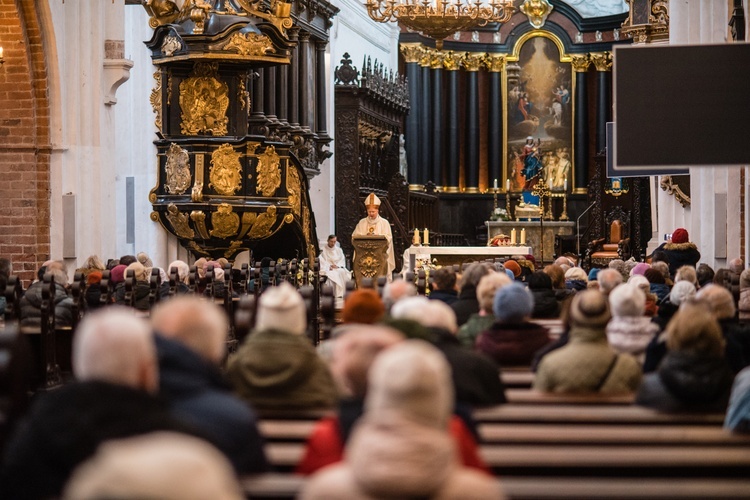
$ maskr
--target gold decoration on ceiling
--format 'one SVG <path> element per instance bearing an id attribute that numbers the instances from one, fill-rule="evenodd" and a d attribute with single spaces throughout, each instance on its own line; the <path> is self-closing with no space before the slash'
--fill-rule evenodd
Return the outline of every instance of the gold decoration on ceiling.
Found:
<path id="1" fill-rule="evenodd" d="M 274 146 L 268 146 L 263 154 L 258 156 L 258 163 L 256 168 L 257 176 L 257 184 L 256 191 L 264 196 L 272 196 L 281 184 L 280 156 L 276 152 Z"/>
<path id="2" fill-rule="evenodd" d="M 292 208 L 294 214 L 298 217 L 300 216 L 301 208 L 301 182 L 298 170 L 294 165 L 287 164 L 286 187 L 288 194 L 288 201 Z"/>
<path id="3" fill-rule="evenodd" d="M 486 54 L 482 61 L 485 66 L 489 72 L 493 72 L 497 73 L 502 72 L 505 66 L 506 62 L 506 55 L 502 54 Z"/>
<path id="4" fill-rule="evenodd" d="M 160 71 L 156 71 L 153 75 L 153 77 L 156 81 L 156 85 L 150 95 L 150 101 L 153 111 L 156 115 L 155 125 L 160 132 L 162 132 L 162 79 Z"/>
<path id="5" fill-rule="evenodd" d="M 257 214 L 254 212 L 244 212 L 242 216 L 242 227 L 238 236 L 240 239 L 244 238 L 247 233 L 255 222 L 257 218 Z"/>
<path id="6" fill-rule="evenodd" d="M 552 5 L 546 0 L 525 0 L 519 9 L 524 14 L 527 16 L 529 22 L 534 28 L 539 29 L 543 27 L 549 14 L 550 14 L 553 9 Z"/>
<path id="7" fill-rule="evenodd" d="M 213 228 L 210 233 L 212 237 L 223 238 L 228 238 L 234 236 L 237 232 L 240 226 L 240 219 L 238 214 L 234 213 L 232 206 L 226 203 L 222 203 L 212 215 L 212 224 Z"/>
<path id="8" fill-rule="evenodd" d="M 204 164 L 205 158 L 203 154 L 195 154 L 195 182 L 192 189 L 191 194 L 191 198 L 193 202 L 203 202 L 203 193 L 202 193 L 204 181 Z"/>
<path id="9" fill-rule="evenodd" d="M 254 239 L 262 239 L 272 235 L 271 228 L 277 220 L 277 209 L 275 205 L 272 205 L 267 208 L 266 212 L 259 214 L 255 223 L 249 233 L 247 238 Z"/>
<path id="10" fill-rule="evenodd" d="M 403 55 L 406 63 L 418 63 L 421 58 L 423 49 L 421 43 L 401 43 L 400 46 L 400 51 Z"/>
<path id="11" fill-rule="evenodd" d="M 189 219 L 187 213 L 181 213 L 175 204 L 170 203 L 167 208 L 166 218 L 172 226 L 176 235 L 179 237 L 189 239 L 193 238 L 195 235 L 194 231 L 190 228 Z"/>
<path id="12" fill-rule="evenodd" d="M 592 62 L 596 68 L 596 70 L 601 72 L 606 71 L 611 71 L 613 63 L 612 56 L 611 52 L 603 52 L 599 53 L 591 53 L 590 58 Z"/>
<path id="13" fill-rule="evenodd" d="M 171 143 L 167 155 L 167 159 L 165 167 L 166 174 L 165 191 L 170 194 L 182 194 L 190 187 L 191 179 L 191 175 L 189 165 L 189 156 L 188 151 L 173 143 Z"/>
<path id="14" fill-rule="evenodd" d="M 182 113 L 181 133 L 185 135 L 210 134 L 217 136 L 227 135 L 228 118 L 226 114 L 229 105 L 228 88 L 227 84 L 218 79 L 218 63 L 196 63 L 192 75 L 180 83 L 180 93 L 179 102 Z"/>
<path id="15" fill-rule="evenodd" d="M 209 236 L 205 221 L 206 217 L 205 213 L 200 210 L 195 210 L 190 213 L 190 218 L 195 224 L 195 226 L 199 234 L 202 239 L 209 239 Z"/>
<path id="16" fill-rule="evenodd" d="M 467 53 L 461 58 L 461 63 L 465 70 L 471 72 L 475 72 L 480 70 L 485 53 Z"/>
<path id="17" fill-rule="evenodd" d="M 488 3 L 484 3 L 480 0 L 473 1 L 467 0 L 456 0 L 452 2 L 448 0 L 437 0 L 433 3 L 428 1 L 394 0 L 367 0 L 365 4 L 369 17 L 378 22 L 397 22 L 409 28 L 435 40 L 437 50 L 442 49 L 444 39 L 454 33 L 478 26 L 484 26 L 490 23 L 503 23 L 509 20 L 515 11 L 513 0 L 492 0 Z"/>
<path id="18" fill-rule="evenodd" d="M 230 144 L 224 144 L 212 153 L 209 172 L 209 187 L 213 188 L 216 192 L 222 195 L 229 196 L 234 195 L 241 188 L 242 174 L 242 166 L 239 159 L 241 154 L 233 149 Z"/>
<path id="19" fill-rule="evenodd" d="M 587 72 L 591 62 L 590 58 L 588 54 L 572 54 L 571 57 L 571 64 L 573 68 L 574 72 Z"/>
<path id="20" fill-rule="evenodd" d="M 252 33 L 244 33 L 237 32 L 232 35 L 228 41 L 218 48 L 227 51 L 235 51 L 241 55 L 246 56 L 262 56 L 274 52 L 273 44 L 267 35 Z"/>

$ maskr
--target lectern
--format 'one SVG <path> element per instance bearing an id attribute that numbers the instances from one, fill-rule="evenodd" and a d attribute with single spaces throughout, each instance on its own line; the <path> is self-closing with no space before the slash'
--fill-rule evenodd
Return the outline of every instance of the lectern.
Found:
<path id="1" fill-rule="evenodd" d="M 387 258 L 388 242 L 385 236 L 381 235 L 373 235 L 371 236 L 352 236 L 352 242 L 354 249 L 354 262 L 353 267 L 355 278 L 358 288 L 360 287 L 363 278 L 375 278 L 387 275 L 388 265 Z"/>

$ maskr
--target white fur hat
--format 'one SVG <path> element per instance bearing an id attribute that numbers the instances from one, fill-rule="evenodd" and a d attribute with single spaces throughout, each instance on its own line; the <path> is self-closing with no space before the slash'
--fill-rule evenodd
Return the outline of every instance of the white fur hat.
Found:
<path id="1" fill-rule="evenodd" d="M 612 313 L 616 317 L 637 317 L 643 315 L 644 311 L 646 298 L 644 293 L 637 285 L 631 284 L 622 284 L 614 288 L 614 289 L 609 295 L 609 301 Z"/>
<path id="2" fill-rule="evenodd" d="M 669 295 L 669 300 L 673 305 L 678 306 L 690 298 L 696 296 L 696 289 L 693 283 L 689 281 L 679 281 L 674 284 Z"/>
<path id="3" fill-rule="evenodd" d="M 256 322 L 256 330 L 262 330 L 272 328 L 286 331 L 300 335 L 305 333 L 307 326 L 307 316 L 304 302 L 301 296 L 291 284 L 283 282 L 277 286 L 269 288 L 260 296 Z"/>
<path id="4" fill-rule="evenodd" d="M 381 201 L 374 193 L 370 193 L 366 198 L 364 203 L 366 207 L 378 207 L 381 205 Z"/>
<path id="5" fill-rule="evenodd" d="M 451 376 L 451 370 L 443 354 L 429 343 L 419 340 L 406 340 L 395 345 L 382 352 L 375 360 L 369 371 L 368 391 L 366 399 L 366 412 L 371 415 L 393 412 L 424 425 L 441 429 L 445 429 L 454 404 L 453 384 Z"/>

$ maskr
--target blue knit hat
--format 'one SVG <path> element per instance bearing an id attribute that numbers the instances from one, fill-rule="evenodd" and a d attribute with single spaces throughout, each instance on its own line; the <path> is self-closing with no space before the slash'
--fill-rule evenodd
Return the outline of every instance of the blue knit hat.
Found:
<path id="1" fill-rule="evenodd" d="M 596 281 L 598 273 L 601 270 L 598 268 L 591 268 L 590 272 L 589 270 L 588 279 L 590 281 Z"/>
<path id="2" fill-rule="evenodd" d="M 533 296 L 524 286 L 513 282 L 512 284 L 499 288 L 495 295 L 493 305 L 493 312 L 497 321 L 506 322 L 519 321 L 531 315 L 534 305 Z"/>

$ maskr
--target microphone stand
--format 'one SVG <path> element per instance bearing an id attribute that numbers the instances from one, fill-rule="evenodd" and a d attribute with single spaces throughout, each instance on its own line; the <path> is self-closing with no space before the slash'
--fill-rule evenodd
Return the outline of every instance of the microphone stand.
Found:
<path id="1" fill-rule="evenodd" d="M 596 202 L 592 202 L 580 215 L 577 219 L 576 224 L 577 247 L 577 254 L 580 259 L 580 255 L 581 257 L 580 250 L 580 221 L 583 216 L 596 204 Z"/>

